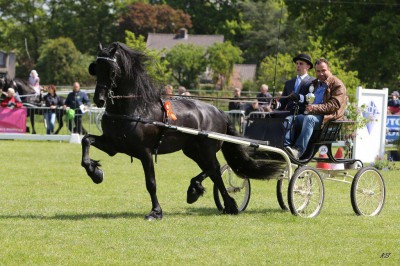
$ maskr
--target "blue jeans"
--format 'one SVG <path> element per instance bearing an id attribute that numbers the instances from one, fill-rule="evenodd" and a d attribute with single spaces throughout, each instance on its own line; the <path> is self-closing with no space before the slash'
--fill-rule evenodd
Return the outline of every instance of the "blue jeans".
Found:
<path id="1" fill-rule="evenodd" d="M 323 120 L 323 115 L 305 115 L 301 114 L 296 116 L 296 119 L 292 130 L 291 131 L 294 116 L 290 116 L 286 117 L 285 122 L 285 127 L 286 131 L 285 135 L 284 146 L 290 146 L 292 145 L 300 151 L 299 155 L 300 157 L 304 153 L 306 149 L 313 132 L 314 128 L 320 128 Z M 301 126 L 301 132 L 296 140 L 293 145 L 293 141 L 295 140 L 294 132 L 294 128 L 297 128 Z"/>
<path id="2" fill-rule="evenodd" d="M 48 112 L 44 114 L 47 126 L 46 133 L 49 134 L 53 133 L 54 132 L 54 128 L 56 117 L 56 113 L 50 112 Z"/>

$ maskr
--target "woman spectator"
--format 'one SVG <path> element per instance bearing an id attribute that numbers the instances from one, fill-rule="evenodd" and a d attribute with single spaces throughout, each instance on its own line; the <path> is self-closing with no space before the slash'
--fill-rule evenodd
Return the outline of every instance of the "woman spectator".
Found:
<path id="1" fill-rule="evenodd" d="M 38 74 L 36 70 L 32 70 L 30 73 L 28 80 L 28 84 L 38 93 L 40 92 L 40 79 Z"/>
<path id="2" fill-rule="evenodd" d="M 62 101 L 58 95 L 56 93 L 57 90 L 55 85 L 50 85 L 48 88 L 48 93 L 44 97 L 45 106 L 48 108 L 45 112 L 44 115 L 47 127 L 46 132 L 47 134 L 51 134 L 54 132 L 54 128 L 56 117 L 56 110 L 57 108 L 62 106 Z"/>

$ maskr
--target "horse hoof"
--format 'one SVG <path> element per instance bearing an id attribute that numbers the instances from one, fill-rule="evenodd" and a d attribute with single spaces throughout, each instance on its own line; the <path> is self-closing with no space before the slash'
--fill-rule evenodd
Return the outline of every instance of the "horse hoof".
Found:
<path id="1" fill-rule="evenodd" d="M 197 201 L 200 196 L 203 196 L 205 189 L 203 188 L 197 187 L 192 184 L 191 184 L 188 189 L 187 192 L 187 203 L 190 204 L 191 204 Z"/>
<path id="2" fill-rule="evenodd" d="M 103 171 L 98 168 L 96 168 L 94 172 L 89 175 L 94 183 L 96 184 L 100 184 L 103 181 L 104 175 Z"/>
<path id="3" fill-rule="evenodd" d="M 147 215 L 145 216 L 145 220 L 150 221 L 161 220 L 163 217 L 162 211 L 158 212 L 152 211 Z"/>
<path id="4" fill-rule="evenodd" d="M 237 207 L 232 208 L 226 207 L 225 208 L 223 211 L 223 214 L 236 215 L 240 212 L 238 210 Z"/>

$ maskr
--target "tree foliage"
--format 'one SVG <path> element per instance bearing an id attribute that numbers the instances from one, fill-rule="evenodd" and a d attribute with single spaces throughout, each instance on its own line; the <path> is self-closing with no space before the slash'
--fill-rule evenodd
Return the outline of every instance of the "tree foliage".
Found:
<path id="1" fill-rule="evenodd" d="M 37 69 L 40 74 L 42 84 L 54 84 L 58 85 L 71 84 L 76 81 L 78 81 L 83 84 L 88 85 L 94 84 L 94 79 L 88 74 L 88 66 L 93 59 L 92 57 L 80 53 L 76 48 L 72 40 L 68 38 L 60 37 L 61 38 L 47 40 L 40 48 L 40 53 L 41 55 L 38 61 Z"/>
<path id="2" fill-rule="evenodd" d="M 240 7 L 243 14 L 243 20 L 249 24 L 250 28 L 245 32 L 242 40 L 238 44 L 240 48 L 244 51 L 244 56 L 247 62 L 258 63 L 267 56 L 275 55 L 278 47 L 278 39 L 285 30 L 285 23 L 287 15 L 286 9 L 281 7 L 280 1 L 272 0 L 268 1 L 259 1 L 255 2 L 251 1 L 242 1 Z M 285 45 L 285 40 L 281 38 L 279 41 L 279 47 L 282 49 Z"/>
<path id="3" fill-rule="evenodd" d="M 43 7 L 47 1 L 43 0 L 29 1 L 18 1 L 0 0 L 0 34 L 2 50 L 14 50 L 17 55 L 17 59 L 19 67 L 17 70 L 17 75 L 26 77 L 31 69 L 34 65 L 39 57 L 39 48 L 47 37 L 47 21 L 45 12 Z"/>
<path id="4" fill-rule="evenodd" d="M 367 86 L 372 88 L 395 87 L 399 86 L 400 76 L 398 68 L 393 71 L 392 65 L 400 65 L 400 39 L 399 35 L 400 23 L 400 5 L 397 1 L 391 0 L 371 1 L 357 0 L 352 1 L 307 2 L 303 1 L 286 1 L 291 18 L 299 19 L 304 22 L 312 37 L 316 38 L 318 36 L 322 37 L 324 44 L 329 44 L 332 50 L 337 51 L 337 56 L 342 60 L 346 62 L 350 70 L 357 71 L 360 78 Z"/>
<path id="5" fill-rule="evenodd" d="M 62 36 L 67 36 L 72 39 L 77 48 L 83 53 L 90 53 L 94 54 L 96 51 L 98 42 L 106 43 L 110 43 L 117 40 L 116 29 L 116 5 L 116 0 L 111 1 L 87 0 L 66 0 L 62 1 L 56 0 L 49 0 L 48 6 L 50 15 L 48 19 L 49 38 L 56 38 Z"/>
<path id="6" fill-rule="evenodd" d="M 190 15 L 193 23 L 193 31 L 198 34 L 218 34 L 227 33 L 225 29 L 230 29 L 227 26 L 227 22 L 238 21 L 240 25 L 240 23 L 237 19 L 239 15 L 240 11 L 238 8 L 238 0 L 166 0 L 165 2 L 174 8 L 182 10 Z"/>
<path id="7" fill-rule="evenodd" d="M 41 55 L 39 49 L 47 40 L 62 37 L 70 38 L 82 54 L 95 54 L 98 42 L 107 43 L 125 40 L 125 29 L 144 36 L 149 32 L 158 32 L 173 33 L 181 27 L 191 28 L 190 34 L 223 34 L 226 39 L 243 51 L 244 62 L 259 64 L 266 58 L 271 58 L 270 66 L 278 53 L 290 57 L 301 51 L 309 51 L 319 57 L 324 55 L 331 61 L 338 60 L 340 64 L 335 73 L 351 78 L 345 82 L 348 87 L 359 78 L 360 85 L 371 88 L 389 87 L 393 90 L 400 86 L 400 69 L 396 66 L 400 65 L 400 4 L 396 0 L 314 1 L 272 0 L 108 0 L 102 0 L 0 0 L 0 26 L 1 50 L 15 52 L 17 57 L 17 76 L 26 77 L 30 70 L 35 67 Z M 313 41 L 318 39 L 324 50 L 315 49 Z"/>
<path id="8" fill-rule="evenodd" d="M 138 51 L 141 51 L 147 55 L 152 59 L 147 62 L 146 68 L 149 74 L 153 79 L 161 84 L 165 84 L 170 82 L 171 78 L 172 72 L 170 68 L 168 68 L 168 61 L 162 57 L 164 51 L 159 51 L 147 48 L 144 36 L 139 35 L 138 37 L 133 33 L 129 31 L 125 31 L 125 43 L 131 48 Z"/>
<path id="9" fill-rule="evenodd" d="M 216 43 L 208 48 L 207 51 L 208 64 L 213 72 L 213 79 L 215 83 L 217 82 L 220 77 L 224 77 L 226 81 L 225 85 L 230 83 L 230 78 L 233 72 L 234 64 L 243 62 L 242 52 L 239 48 L 234 46 L 229 42 L 225 42 L 221 43 Z"/>
<path id="10" fill-rule="evenodd" d="M 166 58 L 172 70 L 172 75 L 175 80 L 181 85 L 187 88 L 195 88 L 198 84 L 199 76 L 206 68 L 205 51 L 202 47 L 191 44 L 178 44 L 171 49 L 166 55 Z"/>
<path id="11" fill-rule="evenodd" d="M 192 28 L 192 23 L 189 15 L 180 10 L 173 9 L 168 5 L 153 5 L 137 2 L 127 7 L 127 11 L 122 14 L 119 20 L 119 30 L 122 31 L 128 30 L 138 35 L 147 36 L 149 32 L 152 33 L 174 33 L 180 28 Z"/>

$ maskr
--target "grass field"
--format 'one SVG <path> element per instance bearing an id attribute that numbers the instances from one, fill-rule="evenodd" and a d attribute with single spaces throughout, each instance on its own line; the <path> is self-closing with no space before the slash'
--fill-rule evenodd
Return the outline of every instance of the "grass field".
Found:
<path id="1" fill-rule="evenodd" d="M 236 216 L 222 215 L 217 211 L 212 196 L 212 183 L 208 179 L 204 183 L 208 190 L 205 196 L 193 205 L 186 204 L 186 191 L 190 178 L 199 172 L 198 167 L 181 153 L 159 156 L 156 168 L 158 196 L 164 212 L 164 220 L 151 222 L 143 220 L 151 207 L 150 198 L 145 188 L 144 175 L 139 161 L 135 159 L 131 165 L 129 157 L 122 155 L 111 157 L 93 148 L 90 153 L 92 158 L 101 160 L 105 174 L 104 183 L 94 185 L 80 164 L 81 145 L 63 143 L 16 141 L 1 141 L 2 161 L 0 184 L 0 265 L 179 265 L 184 263 L 190 265 L 400 265 L 400 179 L 398 171 L 383 171 L 387 189 L 387 199 L 382 213 L 376 217 L 357 217 L 350 206 L 350 185 L 329 181 L 325 182 L 326 196 L 323 210 L 317 218 L 307 219 L 296 217 L 287 212 L 281 211 L 277 203 L 275 189 L 276 181 L 262 182 L 252 181 L 252 192 L 248 210 Z"/>

